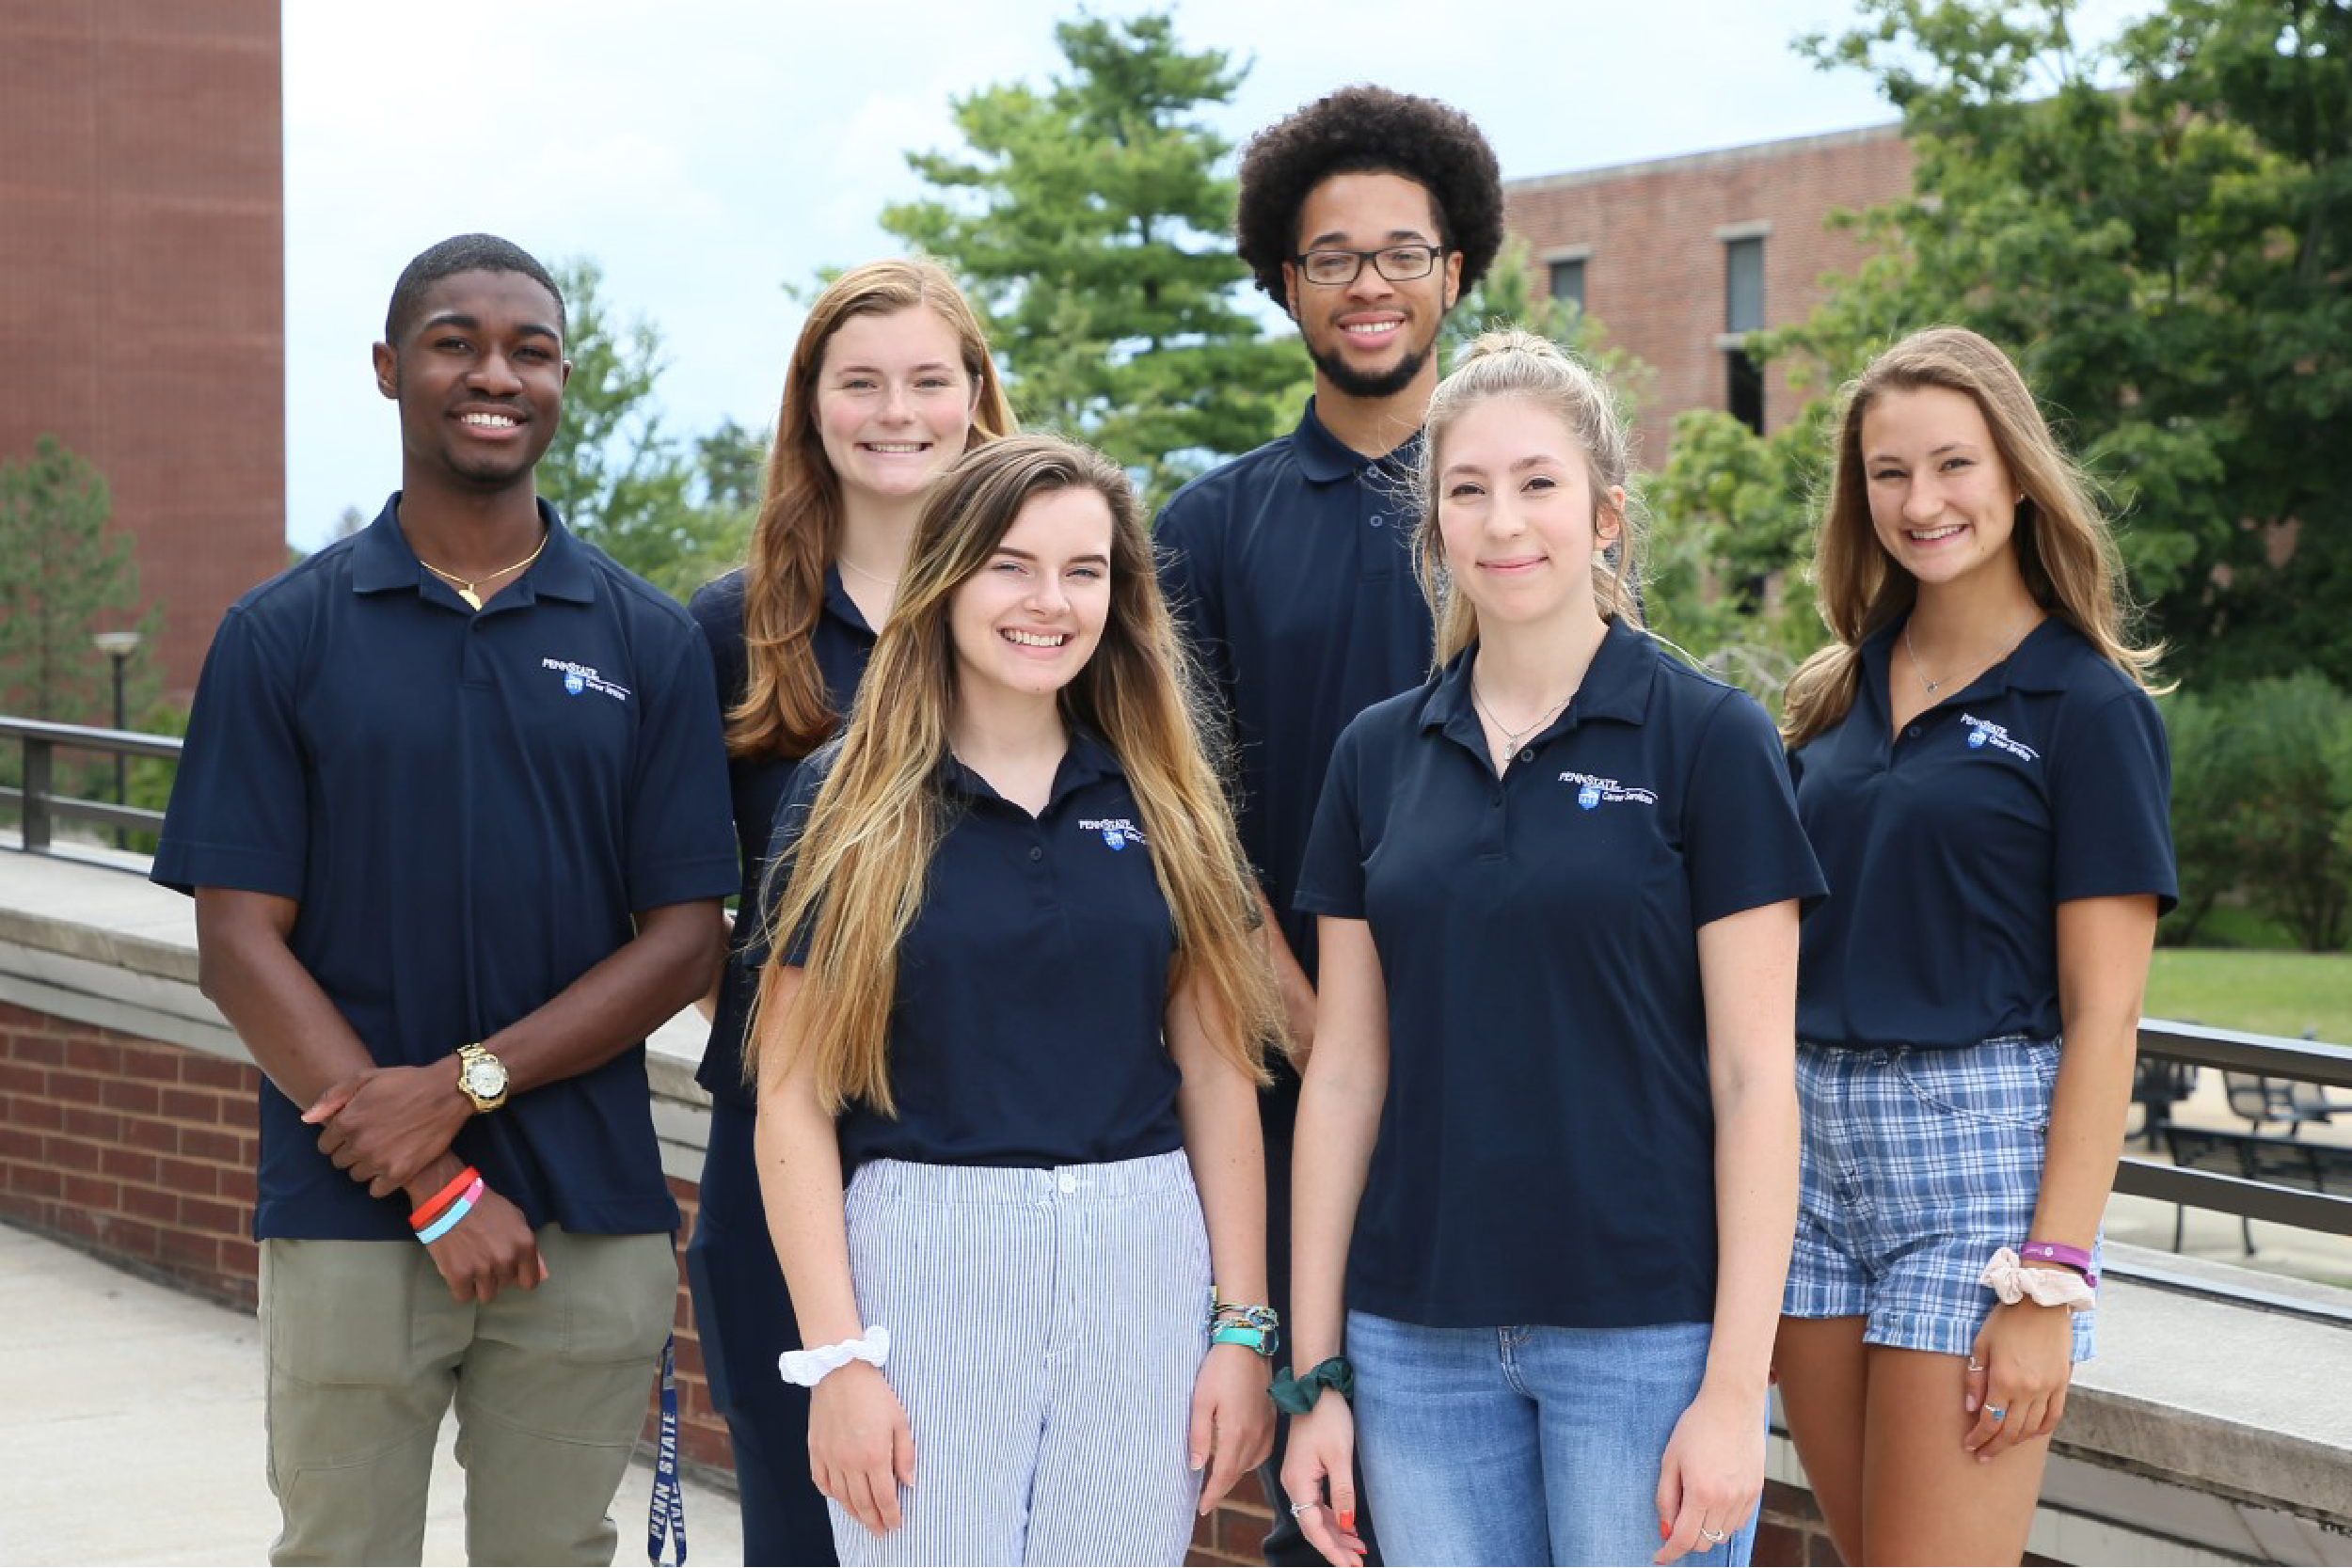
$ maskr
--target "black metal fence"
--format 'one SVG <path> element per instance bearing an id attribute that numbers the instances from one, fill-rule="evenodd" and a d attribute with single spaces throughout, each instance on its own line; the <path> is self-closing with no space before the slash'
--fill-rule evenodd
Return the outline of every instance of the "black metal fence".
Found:
<path id="1" fill-rule="evenodd" d="M 0 808 L 14 807 L 19 818 L 23 850 L 37 853 L 56 852 L 56 826 L 61 822 L 86 822 L 120 831 L 157 832 L 164 818 L 159 811 L 56 793 L 56 754 L 59 750 L 94 752 L 115 757 L 179 758 L 183 745 L 179 737 L 0 716 L 0 742 L 15 741 L 22 744 L 23 766 L 21 785 L 0 785 Z"/>

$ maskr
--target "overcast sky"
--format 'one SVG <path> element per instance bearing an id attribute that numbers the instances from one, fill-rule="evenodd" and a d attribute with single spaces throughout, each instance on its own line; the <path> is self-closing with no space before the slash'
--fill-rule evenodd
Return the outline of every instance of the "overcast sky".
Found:
<path id="1" fill-rule="evenodd" d="M 1044 81 L 1061 65 L 1051 24 L 1076 8 L 1045 0 L 771 3 L 768 0 L 516 0 L 495 8 L 431 0 L 288 0 L 284 16 L 289 537 L 313 548 L 347 506 L 372 516 L 399 479 L 394 414 L 373 388 L 368 357 L 392 281 L 410 256 L 448 234 L 481 229 L 504 234 L 550 262 L 585 255 L 604 266 L 608 304 L 654 322 L 666 341 L 665 424 L 689 435 L 729 416 L 756 430 L 771 420 L 800 310 L 782 285 L 894 250 L 874 219 L 884 203 L 921 194 L 904 153 L 959 148 L 948 100 L 997 82 Z M 1789 47 L 1798 33 L 1838 25 L 1851 12 L 1839 0 L 1626 0 L 1602 6 L 1584 0 L 1181 0 L 1175 13 L 1185 48 L 1223 48 L 1252 64 L 1234 104 L 1213 119 L 1232 140 L 1342 84 L 1367 80 L 1441 98 L 1471 113 L 1494 142 L 1506 178 L 1519 178 L 1885 122 L 1893 115 L 1858 72 L 1818 73 Z M 2106 38 L 2136 0 L 2090 0 L 2079 37 Z M 1104 0 L 1096 15 L 1137 15 L 1137 0 Z"/>

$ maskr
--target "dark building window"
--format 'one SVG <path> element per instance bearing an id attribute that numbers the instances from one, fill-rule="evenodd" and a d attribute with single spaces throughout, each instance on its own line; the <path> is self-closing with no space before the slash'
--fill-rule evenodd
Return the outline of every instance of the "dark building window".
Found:
<path id="1" fill-rule="evenodd" d="M 1725 333 L 1741 335 L 1763 327 L 1763 238 L 1758 236 L 1729 240 L 1725 245 Z M 1727 371 L 1726 407 L 1734 418 L 1760 435 L 1764 424 L 1764 388 L 1761 369 L 1741 346 L 1726 350 Z"/>
<path id="2" fill-rule="evenodd" d="M 1572 304 L 1580 312 L 1584 309 L 1586 261 L 1581 258 L 1551 261 L 1549 267 L 1549 294 L 1552 299 L 1566 304 Z"/>

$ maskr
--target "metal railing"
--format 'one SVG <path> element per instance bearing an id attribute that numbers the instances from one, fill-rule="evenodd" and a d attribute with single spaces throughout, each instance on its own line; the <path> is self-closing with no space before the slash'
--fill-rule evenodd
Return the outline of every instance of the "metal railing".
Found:
<path id="1" fill-rule="evenodd" d="M 183 744 L 179 737 L 0 716 L 0 742 L 18 741 L 23 749 L 22 784 L 17 786 L 0 785 L 0 807 L 14 806 L 19 814 L 23 850 L 35 853 L 55 853 L 56 826 L 60 822 L 85 822 L 124 830 L 153 832 L 161 829 L 164 814 L 151 809 L 57 794 L 55 787 L 55 752 L 59 750 L 92 752 L 117 757 L 180 758 Z"/>
<path id="2" fill-rule="evenodd" d="M 2339 1235 L 2352 1235 L 2352 1194 L 2305 1191 L 2211 1171 L 2185 1169 L 2155 1161 L 2128 1157 L 2120 1162 L 2115 1191 Z M 2342 1046 L 2154 1020 L 2143 1020 L 2139 1031 L 2140 1056 L 2331 1087 L 2352 1087 L 2352 1051 Z"/>

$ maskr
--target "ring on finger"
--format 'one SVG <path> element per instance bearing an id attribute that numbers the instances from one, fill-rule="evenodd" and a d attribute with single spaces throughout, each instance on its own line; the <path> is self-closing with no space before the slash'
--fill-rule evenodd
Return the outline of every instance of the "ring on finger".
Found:
<path id="1" fill-rule="evenodd" d="M 1708 1528 L 1703 1525 L 1700 1529 L 1701 1536 L 1710 1544 L 1719 1544 L 1728 1540 L 1730 1532 Z"/>
<path id="2" fill-rule="evenodd" d="M 1971 1372 L 1978 1372 L 1985 1370 L 1985 1365 L 1971 1355 L 1967 1361 L 1967 1370 Z"/>
<path id="3" fill-rule="evenodd" d="M 1987 1404 L 1984 1408 L 1985 1414 L 1996 1422 L 2005 1421 L 2007 1413 L 2004 1405 Z"/>
<path id="4" fill-rule="evenodd" d="M 1294 1518 L 1301 1516 L 1318 1506 L 1317 1502 L 1311 1500 L 1294 1503 L 1289 1506 L 1289 1513 Z"/>

